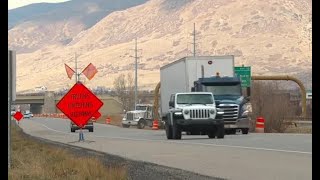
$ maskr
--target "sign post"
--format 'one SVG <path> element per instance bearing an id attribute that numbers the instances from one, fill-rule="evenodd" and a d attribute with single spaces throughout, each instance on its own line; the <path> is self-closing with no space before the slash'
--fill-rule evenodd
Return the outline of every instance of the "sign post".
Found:
<path id="1" fill-rule="evenodd" d="M 250 66 L 246 67 L 242 66 L 243 67 L 234 67 L 235 73 L 236 76 L 240 77 L 241 82 L 241 86 L 244 87 L 251 87 L 251 68 Z"/>
<path id="2" fill-rule="evenodd" d="M 16 59 L 16 55 L 14 51 L 10 50 L 8 52 L 8 169 L 12 168 L 11 167 L 11 107 L 12 101 L 15 101 L 16 99 Z"/>
<path id="3" fill-rule="evenodd" d="M 76 83 L 74 87 L 76 86 L 76 88 L 80 89 L 84 87 L 86 90 L 90 92 L 79 80 L 79 78 L 80 74 L 84 74 L 90 81 L 98 71 L 97 70 L 93 64 L 91 63 L 80 73 L 78 73 L 77 62 L 77 56 L 75 53 L 75 71 L 65 64 L 66 71 L 69 78 L 70 78 L 70 80 L 74 73 L 76 76 L 75 80 L 76 82 Z M 89 117 L 85 122 L 85 124 L 83 124 L 79 125 L 64 112 L 58 107 L 59 103 L 63 100 L 61 98 L 61 100 L 57 105 L 58 108 L 78 126 L 80 127 L 79 138 L 79 142 L 82 141 L 84 141 L 84 137 L 82 129 L 83 127 L 92 116 Z M 91 93 L 96 99 L 98 98 L 95 95 Z M 97 111 L 98 111 L 102 105 L 96 110 Z M 62 107 L 63 107 L 63 105 L 59 105 Z M 70 89 L 69 93 L 72 89 Z M 79 84 L 79 86 L 76 85 Z M 100 102 L 103 104 L 101 101 Z M 75 89 L 74 91 L 76 91 Z M 87 101 L 86 103 L 88 103 Z M 65 104 L 65 101 L 64 102 Z"/>

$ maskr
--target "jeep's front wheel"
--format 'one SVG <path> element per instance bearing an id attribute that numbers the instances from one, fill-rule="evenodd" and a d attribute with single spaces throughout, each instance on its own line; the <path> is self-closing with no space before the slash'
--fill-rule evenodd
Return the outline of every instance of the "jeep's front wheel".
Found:
<path id="1" fill-rule="evenodd" d="M 173 125 L 172 128 L 173 139 L 181 139 L 182 133 L 181 128 L 177 125 Z"/>
<path id="2" fill-rule="evenodd" d="M 216 134 L 216 131 L 213 130 L 208 132 L 208 136 L 210 139 L 215 138 Z"/>
<path id="3" fill-rule="evenodd" d="M 221 124 L 217 126 L 217 128 L 216 135 L 218 139 L 223 139 L 224 137 L 225 132 L 224 125 L 225 124 Z"/>
<path id="4" fill-rule="evenodd" d="M 167 123 L 165 124 L 165 128 L 167 139 L 173 139 L 172 129 L 170 125 Z"/>

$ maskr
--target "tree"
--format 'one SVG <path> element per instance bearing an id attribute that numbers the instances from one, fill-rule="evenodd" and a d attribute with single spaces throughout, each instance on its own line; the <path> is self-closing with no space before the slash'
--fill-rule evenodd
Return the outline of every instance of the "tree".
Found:
<path id="1" fill-rule="evenodd" d="M 283 132 L 287 129 L 288 125 L 286 122 L 288 117 L 293 117 L 294 115 L 295 108 L 290 101 L 290 95 L 289 91 L 285 91 L 280 88 L 278 82 L 254 82 L 252 85 L 252 96 L 251 100 L 253 113 L 253 120 L 260 116 L 264 117 L 265 121 L 265 132 Z"/>
<path id="2" fill-rule="evenodd" d="M 116 96 L 118 96 L 119 100 L 122 104 L 122 107 L 126 110 L 130 110 L 134 108 L 134 87 L 133 78 L 131 73 L 128 73 L 127 76 L 123 74 L 121 74 L 117 77 L 115 79 L 113 83 L 113 84 L 115 91 Z"/>

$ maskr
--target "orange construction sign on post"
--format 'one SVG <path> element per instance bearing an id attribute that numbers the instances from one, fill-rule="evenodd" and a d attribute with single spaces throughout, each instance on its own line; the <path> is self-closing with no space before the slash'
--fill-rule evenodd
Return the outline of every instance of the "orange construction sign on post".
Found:
<path id="1" fill-rule="evenodd" d="M 65 68 L 69 79 L 71 79 L 73 75 L 75 72 L 75 71 L 66 64 L 65 63 Z"/>
<path id="2" fill-rule="evenodd" d="M 82 75 L 83 73 L 90 81 L 94 76 L 97 72 L 98 72 L 95 66 L 91 63 L 82 71 Z"/>

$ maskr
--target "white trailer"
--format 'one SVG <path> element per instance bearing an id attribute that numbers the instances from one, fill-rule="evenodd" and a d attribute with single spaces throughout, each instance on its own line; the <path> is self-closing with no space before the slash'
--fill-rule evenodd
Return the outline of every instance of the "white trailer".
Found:
<path id="1" fill-rule="evenodd" d="M 160 81 L 161 85 L 160 90 L 161 116 L 164 117 L 168 113 L 169 109 L 169 102 L 171 94 L 185 92 L 191 92 L 191 88 L 193 87 L 195 81 L 202 77 L 202 66 L 203 68 L 203 73 L 204 77 L 208 77 L 215 76 L 217 72 L 221 77 L 226 76 L 230 77 L 234 77 L 234 55 L 230 55 L 226 56 L 205 56 L 193 57 L 195 56 L 185 57 L 164 66 L 160 68 Z"/>

